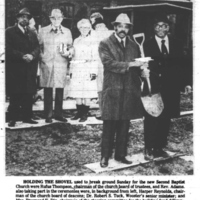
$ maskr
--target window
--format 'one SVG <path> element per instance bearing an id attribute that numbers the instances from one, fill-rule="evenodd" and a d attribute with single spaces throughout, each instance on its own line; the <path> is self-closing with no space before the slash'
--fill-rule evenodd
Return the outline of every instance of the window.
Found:
<path id="1" fill-rule="evenodd" d="M 73 19 L 74 17 L 74 5 L 73 4 L 65 3 L 60 3 L 59 6 L 64 15 L 67 19 Z"/>

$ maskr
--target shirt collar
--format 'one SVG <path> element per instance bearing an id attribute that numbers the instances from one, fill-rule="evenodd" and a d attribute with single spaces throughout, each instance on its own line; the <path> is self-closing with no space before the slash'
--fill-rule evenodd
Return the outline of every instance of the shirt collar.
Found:
<path id="1" fill-rule="evenodd" d="M 165 40 L 165 43 L 164 43 L 169 53 L 169 39 L 167 35 L 166 34 L 165 38 L 159 38 L 159 37 L 155 35 L 155 38 L 160 49 L 161 52 L 162 50 L 162 40 Z"/>
<path id="2" fill-rule="evenodd" d="M 23 27 L 19 24 L 18 23 L 18 28 L 24 33 L 25 32 L 24 27 Z"/>
<path id="3" fill-rule="evenodd" d="M 57 28 L 56 27 L 52 25 L 50 27 L 50 32 L 55 31 L 57 29 L 58 29 L 58 33 L 59 32 L 63 33 L 62 27 L 60 26 Z"/>
<path id="4" fill-rule="evenodd" d="M 120 44 L 122 40 L 123 41 L 125 46 L 126 44 L 126 37 L 122 38 L 124 39 L 119 38 L 119 37 L 116 33 L 115 31 L 115 34 L 114 34 L 117 39 L 119 42 Z"/>
<path id="5" fill-rule="evenodd" d="M 161 44 L 163 39 L 164 41 L 165 39 L 165 41 L 166 46 L 169 42 L 168 36 L 166 34 L 165 38 L 160 38 L 156 35 L 155 34 L 155 38 L 157 42 Z"/>

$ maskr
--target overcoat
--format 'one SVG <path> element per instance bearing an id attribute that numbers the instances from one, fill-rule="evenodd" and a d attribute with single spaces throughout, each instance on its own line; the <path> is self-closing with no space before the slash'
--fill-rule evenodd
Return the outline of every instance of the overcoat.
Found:
<path id="1" fill-rule="evenodd" d="M 97 45 L 97 50 L 98 58 L 97 56 L 98 62 L 97 78 L 97 91 L 100 92 L 102 91 L 103 83 L 103 65 L 99 56 L 98 49 L 99 43 L 103 40 L 109 37 L 113 32 L 113 30 L 108 30 L 106 27 L 104 30 L 100 30 L 96 31 L 98 30 L 95 31 L 96 35 L 96 39 L 95 42 L 97 43 L 96 47 Z"/>
<path id="2" fill-rule="evenodd" d="M 102 120 L 128 120 L 140 117 L 142 116 L 143 106 L 141 100 L 141 88 L 140 71 L 138 67 L 128 68 L 128 62 L 132 61 L 138 57 L 138 50 L 137 45 L 128 36 L 126 40 L 126 46 L 124 50 L 113 33 L 110 37 L 100 42 L 99 49 L 99 54 L 101 59 L 104 66 L 104 75 L 102 95 Z"/>
<path id="3" fill-rule="evenodd" d="M 150 75 L 150 79 L 152 87 L 152 93 L 160 92 L 162 96 L 164 104 L 165 110 L 169 115 L 171 117 L 177 117 L 180 113 L 180 91 L 183 87 L 184 82 L 183 81 L 182 71 L 184 64 L 183 49 L 180 41 L 169 37 L 169 55 L 165 58 L 163 57 L 155 38 L 154 36 L 144 44 L 145 56 L 150 56 L 154 60 L 149 63 L 149 67 L 151 72 Z"/>
<path id="4" fill-rule="evenodd" d="M 37 36 L 34 32 L 29 29 L 28 30 L 28 35 L 26 35 L 19 29 L 18 25 L 15 25 L 15 26 L 7 28 L 5 33 L 6 37 L 6 91 L 8 95 L 10 94 L 35 93 L 37 88 L 36 81 L 37 69 L 38 65 L 39 47 Z M 22 58 L 25 54 L 30 54 L 33 56 L 33 60 L 29 63 L 25 62 Z"/>
<path id="5" fill-rule="evenodd" d="M 40 31 L 39 36 L 39 40 L 41 52 L 40 57 L 40 86 L 42 87 L 57 88 L 64 88 L 66 83 L 67 67 L 68 63 L 68 59 L 60 55 L 59 50 L 60 44 L 63 44 L 70 48 L 72 47 L 72 38 L 71 31 L 67 28 L 61 26 L 60 30 L 56 33 L 52 30 L 52 26 L 50 24 L 49 26 L 43 27 Z"/>

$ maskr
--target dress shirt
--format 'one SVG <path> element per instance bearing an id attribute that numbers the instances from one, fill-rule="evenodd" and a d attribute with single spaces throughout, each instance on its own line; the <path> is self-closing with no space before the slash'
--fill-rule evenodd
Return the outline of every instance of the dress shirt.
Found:
<path id="1" fill-rule="evenodd" d="M 19 24 L 18 23 L 18 27 L 24 34 L 25 32 L 24 27 L 23 27 Z"/>
<path id="2" fill-rule="evenodd" d="M 119 38 L 119 37 L 115 32 L 115 36 L 121 45 L 121 41 L 123 41 L 124 45 L 125 48 L 126 46 L 126 37 L 122 38 L 124 39 Z"/>
<path id="3" fill-rule="evenodd" d="M 162 46 L 161 48 L 162 42 L 162 40 L 165 40 L 165 45 L 167 49 L 167 50 L 169 54 L 169 40 L 167 36 L 164 37 L 166 38 L 160 38 L 157 36 L 155 36 L 155 38 L 159 47 L 159 48 L 162 53 Z"/>
<path id="4" fill-rule="evenodd" d="M 63 33 L 61 26 L 60 26 L 57 28 L 55 26 L 51 25 L 52 28 L 49 30 L 55 32 L 57 30 L 57 32 L 55 33 L 61 32 L 59 33 Z"/>

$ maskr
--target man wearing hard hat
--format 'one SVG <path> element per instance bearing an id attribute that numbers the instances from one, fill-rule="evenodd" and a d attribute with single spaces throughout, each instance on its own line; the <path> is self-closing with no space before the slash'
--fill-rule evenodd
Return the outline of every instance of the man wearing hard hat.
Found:
<path id="1" fill-rule="evenodd" d="M 142 116 L 143 107 L 140 96 L 141 96 L 141 91 L 140 87 L 141 85 L 140 76 L 149 77 L 149 69 L 144 69 L 141 74 L 141 67 L 147 64 L 134 60 L 139 57 L 139 54 L 137 46 L 134 41 L 132 41 L 128 35 L 128 33 L 132 25 L 129 18 L 126 14 L 122 13 L 116 19 L 112 24 L 113 24 L 115 32 L 108 38 L 102 41 L 99 46 L 99 54 L 104 67 L 104 76 L 102 94 L 102 109 L 103 129 L 101 149 L 101 159 L 100 163 L 101 167 L 107 167 L 109 158 L 112 156 L 112 150 L 115 134 L 116 134 L 115 156 L 114 157 L 116 161 L 126 164 L 131 164 L 132 162 L 126 159 L 127 153 L 127 148 L 129 125 L 131 120 Z"/>

